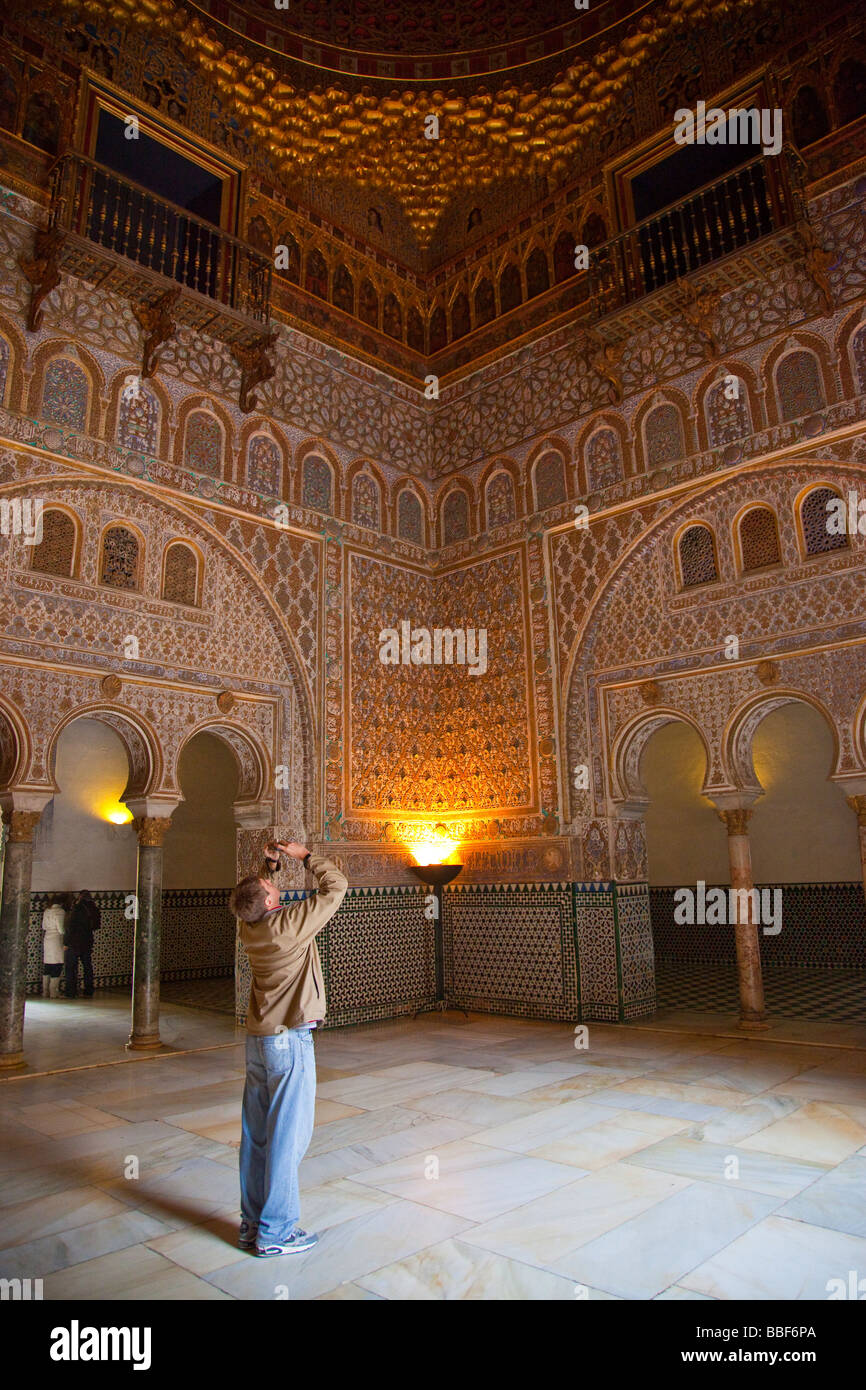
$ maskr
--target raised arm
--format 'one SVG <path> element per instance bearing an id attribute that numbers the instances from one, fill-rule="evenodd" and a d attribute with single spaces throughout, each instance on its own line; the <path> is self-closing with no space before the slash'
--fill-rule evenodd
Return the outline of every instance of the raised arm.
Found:
<path id="1" fill-rule="evenodd" d="M 294 843 L 286 845 L 277 843 L 276 847 L 284 853 L 301 861 L 317 878 L 317 891 L 315 896 L 282 909 L 275 927 L 276 933 L 289 935 L 298 946 L 303 945 L 320 932 L 339 908 L 348 888 L 348 881 L 336 865 L 325 857 L 311 852 L 303 846 Z"/>

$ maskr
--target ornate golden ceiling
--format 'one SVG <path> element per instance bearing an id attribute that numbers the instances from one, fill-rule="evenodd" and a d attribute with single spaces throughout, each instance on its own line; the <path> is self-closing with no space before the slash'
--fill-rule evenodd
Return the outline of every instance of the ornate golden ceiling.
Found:
<path id="1" fill-rule="evenodd" d="M 443 212 L 455 196 L 515 176 L 546 175 L 550 189 L 573 177 L 582 141 L 598 126 L 631 76 L 672 35 L 757 5 L 760 0 L 660 0 L 632 7 L 627 16 L 599 32 L 600 21 L 615 11 L 599 2 L 586 12 L 583 31 L 590 31 L 559 58 L 564 70 L 551 80 L 530 81 L 533 67 L 494 74 L 395 87 L 391 78 L 331 73 L 237 32 L 194 5 L 179 5 L 170 0 L 54 0 L 51 9 L 103 25 L 120 25 L 172 40 L 191 69 L 209 81 L 226 107 L 271 156 L 277 173 L 288 181 L 302 175 L 347 182 L 369 191 L 383 190 L 401 203 L 422 247 L 430 247 Z M 358 0 L 337 0 L 336 15 L 358 10 Z M 424 136 L 432 116 L 438 117 L 438 139 Z M 270 10 L 269 23 L 276 31 L 286 11 Z M 381 0 L 375 12 L 387 14 L 387 0 Z M 231 11 L 238 25 L 244 15 Z M 492 0 L 485 13 L 497 12 Z"/>
<path id="2" fill-rule="evenodd" d="M 450 58 L 457 54 L 472 53 L 484 59 L 493 53 L 505 58 L 505 49 L 531 44 L 548 53 L 575 41 L 566 31 L 585 26 L 586 18 L 567 0 L 459 0 L 449 3 L 421 4 L 416 0 L 291 0 L 287 8 L 277 12 L 281 29 L 286 35 L 344 53 L 391 55 L 420 55 Z M 274 0 L 202 0 L 203 5 L 213 17 L 237 26 L 237 15 L 242 12 L 272 32 L 275 26 Z M 605 8 L 603 0 L 594 0 L 592 7 L 596 12 Z"/>

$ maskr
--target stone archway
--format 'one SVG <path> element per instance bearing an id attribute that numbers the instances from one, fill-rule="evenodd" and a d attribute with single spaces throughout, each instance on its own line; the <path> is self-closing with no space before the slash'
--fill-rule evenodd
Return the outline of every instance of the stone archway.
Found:
<path id="1" fill-rule="evenodd" d="M 726 771 L 732 785 L 747 791 L 760 794 L 763 790 L 755 772 L 753 761 L 753 741 L 759 726 L 768 715 L 786 705 L 800 703 L 815 709 L 824 719 L 833 737 L 834 747 L 833 765 L 830 776 L 836 776 L 840 770 L 840 742 L 839 731 L 830 710 L 816 695 L 792 688 L 761 692 L 738 706 L 732 713 L 722 738 L 722 755 Z"/>

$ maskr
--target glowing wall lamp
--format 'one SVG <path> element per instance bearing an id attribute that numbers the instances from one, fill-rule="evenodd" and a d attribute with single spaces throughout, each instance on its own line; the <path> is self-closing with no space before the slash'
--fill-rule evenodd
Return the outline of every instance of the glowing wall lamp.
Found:
<path id="1" fill-rule="evenodd" d="M 444 976 L 443 907 L 443 887 L 458 876 L 464 866 L 459 863 L 448 864 L 440 861 L 449 857 L 458 847 L 457 843 L 448 839 L 446 826 L 436 825 L 433 838 L 413 844 L 410 848 L 419 862 L 409 866 L 415 876 L 434 890 L 436 905 L 434 920 L 434 958 L 436 989 L 435 1009 L 446 1009 Z"/>

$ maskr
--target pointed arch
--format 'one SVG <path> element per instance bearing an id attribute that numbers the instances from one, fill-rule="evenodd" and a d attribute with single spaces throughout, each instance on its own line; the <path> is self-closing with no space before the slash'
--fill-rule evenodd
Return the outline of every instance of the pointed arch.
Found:
<path id="1" fill-rule="evenodd" d="M 284 432 L 271 417 L 256 415 L 245 420 L 240 429 L 238 445 L 236 476 L 233 481 L 263 495 L 288 498 L 288 461 L 291 456 L 291 450 Z M 262 449 L 256 451 L 255 442 L 258 438 L 269 440 L 275 452 Z M 263 485 L 273 480 L 273 489 Z M 256 486 L 257 479 L 263 486 Z"/>
<path id="2" fill-rule="evenodd" d="M 632 475 L 634 471 L 630 439 L 625 421 L 617 413 L 606 411 L 591 418 L 578 435 L 575 450 L 578 495 L 585 496 L 603 487 Z M 616 450 L 606 448 L 603 452 L 609 459 L 607 470 L 610 476 L 602 483 L 597 475 L 604 473 L 605 458 L 598 448 L 598 437 L 603 431 L 612 432 L 617 442 L 619 470 L 616 477 Z M 597 445 L 593 450 L 593 440 Z"/>
<path id="3" fill-rule="evenodd" d="M 71 506 L 52 503 L 45 507 L 42 516 L 42 540 L 31 548 L 30 567 L 32 571 L 69 578 L 78 578 L 80 574 L 83 530 L 83 524 L 77 512 Z"/>
<path id="4" fill-rule="evenodd" d="M 426 496 L 422 493 L 413 480 L 404 479 L 394 485 L 391 512 L 391 532 L 398 538 L 425 548 L 429 545 L 430 525 L 429 509 Z"/>
<path id="5" fill-rule="evenodd" d="M 109 386 L 106 435 L 125 449 L 169 459 L 169 445 L 173 403 L 164 388 L 155 377 L 142 380 L 137 370 L 129 371 L 124 370 L 114 375 Z"/>
<path id="6" fill-rule="evenodd" d="M 322 511 L 334 516 L 341 515 L 342 481 L 342 471 L 335 451 L 320 438 L 312 437 L 295 447 L 295 469 L 294 500 L 300 505 Z M 320 463 L 308 466 L 308 460 L 317 459 Z M 330 475 L 330 486 L 326 472 L 320 465 L 325 465 Z"/>
<path id="7" fill-rule="evenodd" d="M 783 342 L 775 344 L 765 356 L 762 369 L 765 386 L 765 396 L 768 424 L 774 425 L 822 410 L 836 399 L 832 362 L 827 344 L 819 334 L 798 332 L 788 336 Z"/>
<path id="8" fill-rule="evenodd" d="M 191 416 L 196 413 L 212 417 L 220 427 L 218 435 L 212 425 L 202 430 L 199 443 L 193 438 L 194 449 L 192 457 L 208 467 L 195 467 L 195 471 L 211 477 L 228 479 L 231 475 L 230 461 L 235 450 L 235 433 L 231 419 L 221 403 L 208 395 L 196 393 L 185 398 L 178 408 L 173 450 L 173 460 L 177 466 L 185 469 L 194 467 L 188 460 L 188 425 Z"/>
<path id="9" fill-rule="evenodd" d="M 100 438 L 102 431 L 102 400 L 105 390 L 105 379 L 101 368 L 95 358 L 81 345 L 65 339 L 52 339 L 40 344 L 33 355 L 29 397 L 29 410 L 35 418 L 47 419 L 61 427 L 76 430 Z M 61 359 L 67 361 L 83 372 L 87 385 L 87 397 L 80 404 L 64 393 L 61 375 L 51 373 L 52 363 Z M 48 405 L 55 412 L 47 417 L 44 413 L 46 386 L 49 392 Z M 56 416 L 82 419 L 83 423 L 66 424 Z M 75 379 L 70 375 L 69 384 L 74 387 Z"/>
<path id="10" fill-rule="evenodd" d="M 733 444 L 752 433 L 758 432 L 763 426 L 760 383 L 754 371 L 747 365 L 735 359 L 726 359 L 723 364 L 715 364 L 700 378 L 694 393 L 694 400 L 698 439 L 697 446 L 701 452 Z M 735 388 L 728 378 L 735 378 L 740 385 Z M 729 399 L 737 389 L 740 399 Z"/>

